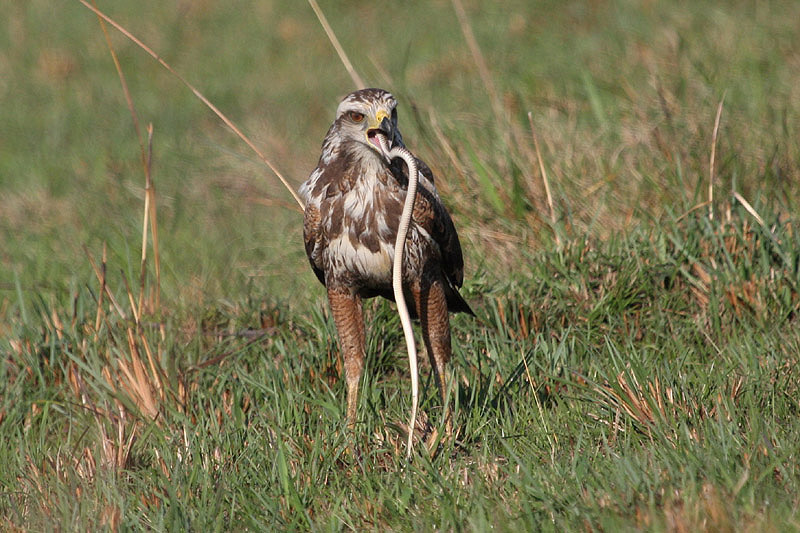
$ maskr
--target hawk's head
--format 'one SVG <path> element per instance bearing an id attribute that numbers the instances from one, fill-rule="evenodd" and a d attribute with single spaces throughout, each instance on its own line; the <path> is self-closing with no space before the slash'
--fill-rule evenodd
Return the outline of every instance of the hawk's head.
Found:
<path id="1" fill-rule="evenodd" d="M 354 92 L 345 97 L 338 107 L 335 125 L 338 125 L 338 132 L 340 142 L 352 142 L 359 143 L 369 148 L 382 157 L 383 153 L 377 138 L 377 134 L 383 134 L 386 138 L 390 149 L 398 145 L 402 146 L 402 138 L 398 129 L 396 108 L 397 102 L 391 93 L 381 89 L 369 88 Z"/>

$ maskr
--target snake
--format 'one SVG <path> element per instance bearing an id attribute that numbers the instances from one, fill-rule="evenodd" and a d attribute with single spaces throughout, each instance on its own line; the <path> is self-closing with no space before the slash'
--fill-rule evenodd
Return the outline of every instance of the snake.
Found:
<path id="1" fill-rule="evenodd" d="M 382 151 L 388 159 L 401 158 L 408 166 L 408 184 L 402 212 L 399 223 L 395 245 L 392 278 L 393 291 L 402 326 L 408 354 L 411 377 L 411 389 L 412 403 L 408 426 L 407 459 L 411 457 L 413 446 L 413 433 L 416 422 L 419 391 L 419 382 L 417 360 L 417 355 L 410 315 L 402 287 L 402 267 L 405 244 L 412 216 L 419 178 L 416 158 L 409 150 L 401 146 L 396 146 L 390 149 L 386 137 L 378 133 L 378 140 Z"/>

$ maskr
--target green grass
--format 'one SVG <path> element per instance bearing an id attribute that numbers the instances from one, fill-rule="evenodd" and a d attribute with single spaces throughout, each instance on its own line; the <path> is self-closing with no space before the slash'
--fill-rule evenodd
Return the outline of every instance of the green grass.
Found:
<path id="1" fill-rule="evenodd" d="M 450 2 L 322 4 L 362 77 L 394 91 L 401 103 L 401 126 L 410 148 L 431 164 L 463 240 L 467 265 L 465 294 L 479 318 L 454 317 L 450 394 L 459 435 L 428 453 L 421 444 L 407 464 L 403 429 L 410 402 L 410 383 L 399 321 L 388 303 L 367 304 L 369 356 L 355 432 L 345 428 L 341 361 L 324 297 L 302 254 L 300 217 L 275 178 L 188 91 L 136 47 L 112 34 L 141 122 L 154 124 L 154 164 L 161 262 L 161 308 L 153 304 L 155 283 L 150 242 L 143 317 L 132 319 L 139 291 L 144 180 L 131 119 L 96 18 L 77 2 L 30 1 L 9 6 L 0 31 L 0 298 L 0 514 L 6 529 L 311 530 L 798 530 L 800 354 L 800 241 L 797 230 L 800 94 L 796 2 L 658 2 L 507 2 L 500 6 L 470 2 L 465 6 L 497 91 L 497 103 L 481 78 Z M 314 166 L 338 98 L 353 88 L 310 8 L 303 2 L 147 3 L 99 5 L 147 42 L 248 133 L 297 185 Z M 435 427 L 442 410 L 426 364 L 422 364 L 422 417 Z M 551 214 L 528 119 L 530 113 L 553 198 Z M 708 215 L 709 158 L 715 140 L 713 220 Z M 101 265 L 105 245 L 105 293 L 90 261 Z M 724 97 L 720 132 L 713 138 L 715 110 Z"/>

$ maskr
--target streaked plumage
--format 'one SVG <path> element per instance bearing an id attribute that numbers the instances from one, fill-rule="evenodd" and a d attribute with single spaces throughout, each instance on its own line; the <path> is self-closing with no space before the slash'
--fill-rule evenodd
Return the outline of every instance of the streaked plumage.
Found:
<path id="1" fill-rule="evenodd" d="M 393 300 L 391 279 L 394 245 L 408 181 L 406 165 L 398 160 L 386 163 L 374 135 L 379 132 L 387 137 L 390 147 L 404 144 L 397 126 L 396 100 L 389 92 L 379 89 L 365 89 L 349 94 L 339 105 L 336 117 L 325 138 L 318 166 L 299 190 L 305 201 L 304 228 L 305 248 L 312 267 L 319 280 L 326 286 L 343 353 L 348 390 L 348 419 L 351 424 L 355 421 L 358 383 L 363 369 L 364 347 L 364 328 L 361 299 L 380 296 Z M 419 159 L 419 186 L 404 254 L 403 285 L 412 315 L 419 318 L 424 340 L 441 394 L 444 399 L 444 366 L 451 354 L 448 311 L 473 313 L 457 291 L 463 280 L 463 258 L 456 230 L 436 191 L 432 171 Z"/>

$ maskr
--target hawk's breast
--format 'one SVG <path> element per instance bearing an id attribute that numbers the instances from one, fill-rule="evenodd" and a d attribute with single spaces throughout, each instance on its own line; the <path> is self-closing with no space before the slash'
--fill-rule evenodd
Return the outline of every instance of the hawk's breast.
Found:
<path id="1" fill-rule="evenodd" d="M 406 192 L 388 167 L 369 151 L 366 157 L 335 157 L 322 162 L 300 189 L 307 202 L 304 229 L 307 253 L 317 275 L 325 285 L 338 284 L 381 290 L 391 289 L 395 242 Z M 417 204 L 405 245 L 403 272 L 404 281 L 409 281 L 420 275 L 426 262 L 441 260 L 439 245 L 431 234 L 416 220 L 428 220 L 430 201 L 425 197 L 427 186 L 436 191 L 427 179 L 421 179 Z"/>
<path id="2" fill-rule="evenodd" d="M 321 225 L 327 229 L 327 245 L 323 253 L 323 269 L 327 275 L 336 278 L 348 278 L 371 287 L 391 285 L 392 266 L 397 225 L 402 208 L 400 191 L 387 186 L 384 180 L 379 179 L 378 172 L 361 170 L 358 179 L 353 180 L 350 188 L 338 191 L 321 202 Z"/>

